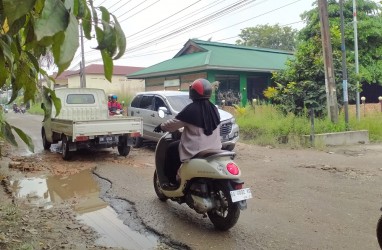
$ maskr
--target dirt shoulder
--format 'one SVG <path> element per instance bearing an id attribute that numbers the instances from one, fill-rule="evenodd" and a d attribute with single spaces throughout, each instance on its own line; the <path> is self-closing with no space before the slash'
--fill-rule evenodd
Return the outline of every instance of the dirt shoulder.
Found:
<path id="1" fill-rule="evenodd" d="M 41 157 L 38 155 L 27 157 L 22 157 L 11 155 L 12 148 L 8 147 L 2 147 L 2 157 L 0 161 L 0 179 L 1 183 L 0 194 L 0 249 L 85 249 L 101 249 L 93 244 L 98 235 L 89 227 L 81 224 L 76 218 L 70 206 L 70 202 L 57 204 L 49 209 L 42 207 L 29 205 L 28 199 L 15 199 L 12 195 L 10 188 L 10 180 L 12 176 L 17 176 L 21 175 L 27 177 L 37 173 L 41 174 L 51 172 L 41 162 Z"/>

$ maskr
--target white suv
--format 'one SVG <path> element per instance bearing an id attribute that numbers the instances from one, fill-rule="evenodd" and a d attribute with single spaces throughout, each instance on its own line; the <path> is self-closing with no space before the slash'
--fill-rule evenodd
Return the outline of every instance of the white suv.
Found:
<path id="1" fill-rule="evenodd" d="M 155 127 L 169 119 L 173 118 L 187 105 L 193 101 L 189 97 L 188 92 L 174 91 L 154 91 L 150 92 L 142 92 L 137 94 L 132 101 L 128 109 L 128 116 L 138 116 L 143 118 L 143 136 L 135 139 L 135 147 L 139 147 L 142 146 L 144 140 L 157 142 L 163 134 L 154 132 L 153 131 Z M 239 138 L 239 128 L 235 121 L 235 118 L 229 113 L 223 110 L 219 109 L 221 121 L 220 128 L 220 132 L 222 144 L 222 149 L 229 150 L 233 150 Z M 164 107 L 167 111 L 164 118 L 159 118 L 158 111 L 160 107 Z"/>

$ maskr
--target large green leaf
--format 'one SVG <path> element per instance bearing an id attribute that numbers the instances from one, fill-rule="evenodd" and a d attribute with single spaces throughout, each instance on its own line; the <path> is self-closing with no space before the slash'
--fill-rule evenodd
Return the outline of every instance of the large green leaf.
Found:
<path id="1" fill-rule="evenodd" d="M 105 36 L 104 31 L 100 28 L 96 26 L 95 29 L 96 33 L 96 37 L 98 45 L 96 49 L 102 50 L 106 48 L 105 44 L 103 42 Z"/>
<path id="2" fill-rule="evenodd" d="M 126 48 L 126 38 L 124 33 L 117 19 L 114 15 L 112 15 L 114 19 L 114 26 L 116 33 L 116 44 L 118 48 L 118 54 L 113 58 L 114 60 L 118 59 L 124 55 Z"/>
<path id="3" fill-rule="evenodd" d="M 32 55 L 29 51 L 25 51 L 26 54 L 33 65 L 36 71 L 38 72 L 39 70 L 39 64 L 35 56 Z"/>
<path id="4" fill-rule="evenodd" d="M 111 82 L 111 79 L 113 71 L 113 61 L 111 57 L 107 51 L 105 50 L 101 50 L 102 60 L 103 58 L 104 72 L 105 76 L 108 81 Z"/>
<path id="5" fill-rule="evenodd" d="M 100 6 L 99 9 L 101 10 L 102 16 L 102 20 L 107 23 L 110 23 L 110 14 L 106 8 L 102 6 Z"/>
<path id="6" fill-rule="evenodd" d="M 78 22 L 74 15 L 70 13 L 70 21 L 68 26 L 64 33 L 61 32 L 54 37 L 53 52 L 54 57 L 57 65 L 59 69 L 58 74 L 62 73 L 70 64 L 74 56 L 76 51 L 79 46 L 78 35 Z"/>
<path id="7" fill-rule="evenodd" d="M 9 65 L 13 65 L 14 59 L 11 49 L 11 47 L 5 42 L 1 39 L 0 40 L 0 48 L 1 48 L 4 55 L 7 59 Z"/>
<path id="8" fill-rule="evenodd" d="M 0 52 L 0 88 L 4 86 L 6 82 L 7 77 L 8 79 L 9 72 L 8 68 L 6 68 L 4 56 L 3 55 L 1 50 Z"/>
<path id="9" fill-rule="evenodd" d="M 114 28 L 107 23 L 103 21 L 103 30 L 98 27 L 96 27 L 96 34 L 98 45 L 96 49 L 102 50 L 106 49 L 111 57 L 112 56 L 113 56 L 116 50 L 116 36 Z"/>
<path id="10" fill-rule="evenodd" d="M 18 146 L 18 145 L 12 132 L 12 127 L 7 122 L 3 121 L 1 124 L 1 132 L 3 136 L 4 139 L 9 143 L 14 146 Z"/>
<path id="11" fill-rule="evenodd" d="M 57 97 L 54 91 L 44 86 L 43 89 L 43 94 L 45 107 L 43 108 L 45 113 L 44 120 L 45 122 L 45 119 L 51 117 L 52 109 L 52 104 L 55 106 L 56 112 L 55 116 L 58 116 L 61 110 L 62 104 L 61 105 L 61 100 Z"/>
<path id="12" fill-rule="evenodd" d="M 80 21 L 82 21 L 82 25 L 85 37 L 90 40 L 92 38 L 91 36 L 92 26 L 92 22 L 91 18 L 92 18 L 90 9 L 86 6 L 85 7 L 85 11 L 84 18 Z"/>
<path id="13" fill-rule="evenodd" d="M 12 82 L 12 95 L 10 100 L 9 103 L 13 102 L 17 97 L 18 96 L 18 92 L 24 87 L 24 84 L 28 84 L 30 82 L 29 73 L 29 68 L 27 63 L 21 58 L 22 59 L 17 62 L 17 67 L 15 70 L 15 76 L 16 77 L 12 78 L 11 84 Z"/>
<path id="14" fill-rule="evenodd" d="M 32 139 L 20 129 L 14 126 L 11 126 L 12 128 L 18 135 L 22 140 L 28 147 L 29 150 L 34 153 L 34 145 Z"/>
<path id="15" fill-rule="evenodd" d="M 89 11 L 86 4 L 86 0 L 75 0 L 75 7 L 77 4 L 77 12 L 73 14 L 79 19 L 81 19 L 85 17 L 86 16 L 86 12 Z"/>
<path id="16" fill-rule="evenodd" d="M 4 9 L 4 13 L 7 18 L 8 22 L 8 26 L 9 24 L 10 28 L 13 24 L 13 22 L 23 16 L 32 11 L 34 5 L 36 1 L 37 0 L 2 0 L 3 5 Z"/>
<path id="17" fill-rule="evenodd" d="M 69 23 L 69 13 L 65 7 L 61 0 L 49 0 L 46 1 L 40 18 L 37 19 L 35 26 L 35 32 L 37 40 L 38 41 L 45 37 L 53 36 L 57 33 L 66 29 Z"/>

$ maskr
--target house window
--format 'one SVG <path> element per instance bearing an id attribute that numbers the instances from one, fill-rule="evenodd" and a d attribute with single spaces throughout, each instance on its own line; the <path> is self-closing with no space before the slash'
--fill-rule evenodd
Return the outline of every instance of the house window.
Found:
<path id="1" fill-rule="evenodd" d="M 240 76 L 238 75 L 215 75 L 215 80 L 220 82 L 219 86 L 216 93 L 216 104 L 221 105 L 222 105 L 224 99 L 225 105 L 230 106 L 234 105 L 234 104 L 238 105 L 241 101 L 240 84 Z"/>

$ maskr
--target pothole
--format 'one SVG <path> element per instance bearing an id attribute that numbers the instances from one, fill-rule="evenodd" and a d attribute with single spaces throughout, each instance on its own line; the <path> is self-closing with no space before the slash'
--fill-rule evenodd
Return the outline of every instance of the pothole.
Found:
<path id="1" fill-rule="evenodd" d="M 14 197 L 28 201 L 31 204 L 48 209 L 54 206 L 55 203 L 64 202 L 70 202 L 74 211 L 77 213 L 77 219 L 88 226 L 92 227 L 100 236 L 95 243 L 100 246 L 120 248 L 132 250 L 133 249 L 169 249 L 169 247 L 178 244 L 163 242 L 158 235 L 141 224 L 135 213 L 134 206 L 125 200 L 114 198 L 106 198 L 105 201 L 100 198 L 100 189 L 90 170 L 85 170 L 76 174 L 68 176 L 43 176 L 10 180 L 9 188 Z M 180 244 L 178 249 L 188 249 Z M 101 191 L 106 193 L 106 190 Z M 108 203 L 112 204 L 109 207 Z"/>

